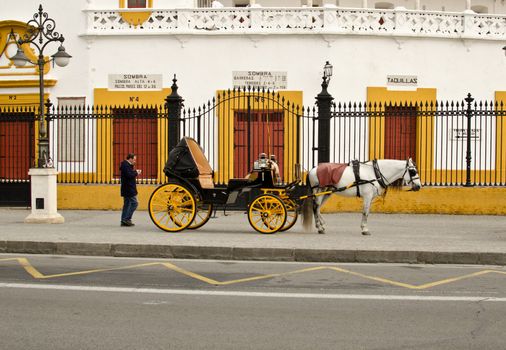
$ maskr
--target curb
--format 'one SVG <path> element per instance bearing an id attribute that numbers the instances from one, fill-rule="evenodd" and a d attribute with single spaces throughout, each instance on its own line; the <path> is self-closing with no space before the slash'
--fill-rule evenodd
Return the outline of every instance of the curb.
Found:
<path id="1" fill-rule="evenodd" d="M 220 247 L 192 246 L 149 245 L 94 243 L 62 242 L 0 241 L 0 253 L 67 255 L 159 258 L 190 259 L 242 260 L 271 261 L 363 263 L 398 263 L 421 264 L 468 264 L 491 265 L 506 265 L 506 253 L 417 251 L 394 251 L 311 249 Z"/>

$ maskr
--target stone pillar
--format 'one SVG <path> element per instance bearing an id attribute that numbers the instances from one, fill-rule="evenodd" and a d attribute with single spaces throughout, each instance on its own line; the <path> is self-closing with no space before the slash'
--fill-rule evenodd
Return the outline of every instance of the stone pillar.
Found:
<path id="1" fill-rule="evenodd" d="M 64 223 L 64 217 L 57 213 L 57 190 L 56 177 L 58 173 L 55 168 L 31 168 L 28 173 L 31 177 L 31 206 L 32 210 L 30 215 L 25 218 L 25 223 Z"/>
<path id="2" fill-rule="evenodd" d="M 362 0 L 362 7 L 364 8 L 368 8 L 368 4 L 367 0 Z"/>

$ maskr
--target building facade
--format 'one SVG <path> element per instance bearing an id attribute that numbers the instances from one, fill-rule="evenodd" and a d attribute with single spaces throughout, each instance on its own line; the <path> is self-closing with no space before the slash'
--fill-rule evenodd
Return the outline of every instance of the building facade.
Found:
<path id="1" fill-rule="evenodd" d="M 496 0 L 456 0 L 452 1 L 420 0 L 375 1 L 369 0 L 182 0 L 47 0 L 41 5 L 56 24 L 55 30 L 65 36 L 64 47 L 73 56 L 68 67 L 61 68 L 46 64 L 44 71 L 46 97 L 57 107 L 108 106 L 118 115 L 125 114 L 125 106 L 137 105 L 136 111 L 150 114 L 148 106 L 164 105 L 175 74 L 185 107 L 198 107 L 220 92 L 240 87 L 266 88 L 279 92 L 295 105 L 314 106 L 315 97 L 321 88 L 323 66 L 327 60 L 333 65 L 333 75 L 327 89 L 337 103 L 359 102 L 365 105 L 391 103 L 416 104 L 441 101 L 463 101 L 469 92 L 478 101 L 487 101 L 492 104 L 506 102 L 506 58 L 502 49 L 506 43 L 506 3 Z M 0 2 L 0 107 L 5 115 L 19 108 L 38 105 L 38 72 L 35 66 L 16 68 L 10 59 L 17 51 L 16 39 L 27 30 L 26 22 L 37 12 L 39 1 L 26 0 L 14 6 L 7 2 Z M 432 150 L 434 135 L 441 133 L 447 141 L 458 142 L 458 136 L 445 136 L 450 130 L 460 130 L 460 119 L 445 129 L 435 130 L 435 124 L 414 120 L 414 141 L 420 154 L 414 155 L 425 169 L 452 171 L 466 166 L 459 161 L 443 167 L 443 158 L 454 151 L 448 149 Z M 489 157 L 479 161 L 495 171 L 506 166 L 505 120 L 496 118 L 476 127 L 482 138 L 473 140 Z M 382 121 L 377 124 L 365 123 L 360 125 L 366 132 L 353 129 L 347 137 L 361 139 L 376 135 L 385 139 L 401 137 L 388 132 L 395 127 Z M 75 172 L 85 151 L 79 149 L 72 151 L 57 151 L 52 155 L 56 165 Z M 87 158 L 87 173 L 97 172 L 100 164 L 106 163 L 113 170 L 121 154 L 107 145 L 105 154 Z M 163 128 L 159 123 L 142 123 L 142 133 L 160 139 Z M 126 123 L 116 122 L 106 143 L 111 144 L 129 129 Z M 152 151 L 160 153 L 160 157 L 144 166 L 160 177 L 164 151 Z M 17 131 L 7 126 L 9 132 L 37 136 L 37 125 Z M 369 144 L 363 158 L 385 156 L 385 151 L 377 151 Z M 91 140 L 83 147 L 96 155 L 97 143 Z M 26 44 L 22 48 L 27 56 L 36 59 L 32 50 Z M 84 123 L 78 134 L 96 128 Z M 333 140 L 340 140 L 342 131 L 333 130 Z M 36 149 L 34 142 L 17 147 Z M 57 50 L 56 46 L 46 50 L 48 56 Z M 430 139 L 425 144 L 420 141 L 421 134 Z M 277 157 L 289 159 L 288 153 Z"/>

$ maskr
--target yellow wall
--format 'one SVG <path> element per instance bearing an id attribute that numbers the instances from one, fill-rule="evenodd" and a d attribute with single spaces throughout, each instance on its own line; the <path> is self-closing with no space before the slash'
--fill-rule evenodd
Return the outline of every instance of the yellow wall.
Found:
<path id="1" fill-rule="evenodd" d="M 12 30 L 21 37 L 27 33 L 28 26 L 26 23 L 12 20 L 7 20 L 5 21 L 0 21 L 0 50 L 3 50 L 6 45 L 17 45 L 12 37 L 9 38 L 9 34 Z M 9 76 L 32 75 L 38 77 L 39 70 L 37 65 L 28 63 L 25 67 L 15 67 L 12 61 L 6 59 L 7 65 L 0 65 L 0 76 Z M 24 53 L 32 62 L 37 62 L 38 58 L 38 54 L 28 43 L 21 45 L 21 47 Z M 51 67 L 50 61 L 48 56 L 44 56 L 45 61 L 47 62 L 44 66 L 44 74 L 46 74 L 50 71 Z M 4 58 L 9 58 L 6 52 L 0 52 L 0 54 L 3 54 Z M 15 70 L 11 72 L 10 68 L 15 68 Z M 2 83 L 4 84 L 8 81 L 4 81 Z M 38 78 L 37 80 L 37 87 L 38 85 Z M 25 84 L 22 81 L 21 84 Z"/>
<path id="2" fill-rule="evenodd" d="M 171 89 L 167 88 L 157 91 L 110 91 L 104 88 L 95 88 L 94 95 L 95 107 L 98 107 L 97 112 L 101 111 L 100 106 L 106 106 L 109 113 L 111 108 L 118 107 L 122 108 L 128 106 L 133 108 L 140 107 L 156 107 L 163 106 L 165 98 L 171 93 Z M 112 119 L 105 119 L 97 121 L 97 135 L 104 135 L 105 139 L 98 142 L 95 148 L 97 153 L 97 170 L 95 174 L 87 176 L 94 176 L 107 181 L 113 178 L 113 165 L 119 162 L 112 159 L 112 154 L 113 150 L 112 145 Z M 162 118 L 158 118 L 157 134 L 158 148 L 158 179 L 165 177 L 162 173 L 168 153 L 167 144 L 167 119 Z M 107 111 L 102 109 L 104 113 Z"/>
<path id="3" fill-rule="evenodd" d="M 151 13 L 150 11 L 134 11 L 132 12 L 128 11 L 130 12 L 120 12 L 120 14 L 124 20 L 128 23 L 135 26 L 141 25 L 143 23 L 150 17 Z M 119 0 L 119 8 L 126 8 L 126 1 L 124 0 Z M 147 8 L 152 8 L 152 0 L 147 0 Z"/>
<path id="4" fill-rule="evenodd" d="M 493 178 L 497 179 L 496 182 L 506 183 L 506 116 L 498 116 L 496 120 L 496 161 L 495 168 L 500 170 L 495 172 L 495 176 Z M 506 114 L 506 91 L 497 91 L 495 94 L 495 99 L 499 106 L 498 108 L 504 113 Z"/>
<path id="5" fill-rule="evenodd" d="M 220 101 L 223 101 L 218 109 L 219 126 L 218 131 L 219 136 L 218 155 L 218 169 L 214 169 L 215 173 L 215 181 L 222 183 L 226 183 L 229 179 L 233 177 L 234 163 L 234 111 L 240 109 L 242 112 L 247 106 L 242 102 L 239 107 L 235 99 L 240 99 L 244 101 L 245 97 L 248 93 L 238 92 L 233 92 L 235 98 L 229 97 L 230 91 L 217 91 L 217 96 L 220 96 Z M 284 110 L 284 142 L 283 167 L 284 179 L 287 183 L 293 181 L 296 158 L 295 150 L 297 145 L 295 126 L 296 128 L 296 120 L 293 115 L 289 119 L 289 112 Z M 289 102 L 291 106 L 302 106 L 302 91 L 279 91 L 274 98 L 273 92 L 269 93 L 254 92 L 255 98 L 251 98 L 251 110 L 262 110 L 267 104 L 270 111 L 276 110 L 280 111 L 284 109 L 274 101 L 280 101 L 281 104 L 284 97 L 284 107 Z M 262 97 L 273 99 L 268 102 L 262 101 Z M 279 100 L 277 96 L 279 93 Z"/>
<path id="6" fill-rule="evenodd" d="M 372 206 L 372 212 L 422 214 L 420 213 L 441 214 L 457 214 L 506 215 L 506 187 L 475 187 L 471 188 L 459 187 L 427 187 L 418 192 L 396 191 L 389 191 L 385 199 L 377 199 Z M 102 185 L 58 184 L 58 209 L 79 209 L 120 210 L 123 202 L 120 193 L 119 185 Z M 323 212 L 362 212 L 362 199 L 341 197 L 334 194 L 323 207 Z M 150 195 L 157 186 L 153 185 L 138 185 L 139 210 L 146 210 Z"/>

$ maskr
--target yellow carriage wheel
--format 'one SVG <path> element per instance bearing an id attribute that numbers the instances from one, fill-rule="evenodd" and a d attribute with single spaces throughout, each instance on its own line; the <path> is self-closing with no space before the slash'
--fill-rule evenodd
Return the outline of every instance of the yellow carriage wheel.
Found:
<path id="1" fill-rule="evenodd" d="M 287 216 L 286 221 L 284 225 L 279 231 L 281 232 L 289 230 L 290 228 L 294 226 L 297 221 L 298 217 L 298 213 L 297 210 L 298 210 L 296 202 L 291 199 L 284 199 L 284 203 L 287 211 Z"/>
<path id="2" fill-rule="evenodd" d="M 205 224 L 207 223 L 207 222 L 211 216 L 213 208 L 213 205 L 210 203 L 199 202 L 197 205 L 197 211 L 195 217 L 193 221 L 188 227 L 188 229 L 196 229 L 201 227 Z"/>
<path id="3" fill-rule="evenodd" d="M 172 232 L 180 231 L 188 227 L 194 220 L 196 213 L 196 202 L 192 193 L 185 187 L 179 184 L 173 183 L 168 183 L 157 188 L 151 196 L 148 205 L 150 217 L 156 226 L 165 231 Z"/>
<path id="4" fill-rule="evenodd" d="M 248 211 L 248 219 L 251 226 L 258 232 L 268 234 L 277 232 L 284 226 L 287 216 L 287 212 L 284 202 L 278 197 L 271 194 L 263 194 L 258 196 L 257 196 L 249 206 Z"/>

